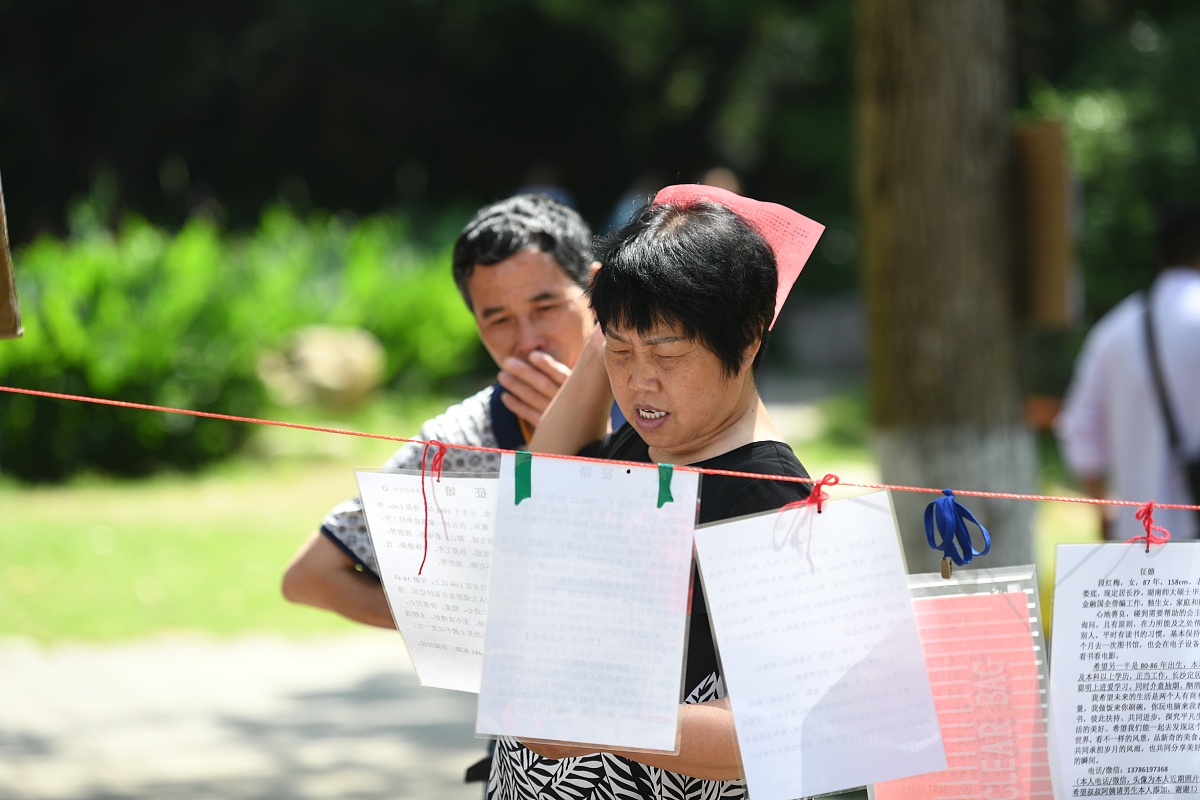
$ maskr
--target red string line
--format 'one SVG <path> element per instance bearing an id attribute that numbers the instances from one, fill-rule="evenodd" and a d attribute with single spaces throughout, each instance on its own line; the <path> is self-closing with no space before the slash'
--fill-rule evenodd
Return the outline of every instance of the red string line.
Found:
<path id="1" fill-rule="evenodd" d="M 435 448 L 434 456 L 430 464 L 430 473 L 435 480 L 440 481 L 445 453 L 447 452 L 447 446 L 439 442 L 430 442 L 424 444 L 421 461 L 421 488 L 424 513 L 424 544 L 422 561 L 418 570 L 418 576 L 421 576 L 428 553 L 428 535 L 429 509 L 425 486 L 425 472 L 427 455 L 431 446 Z"/>
<path id="2" fill-rule="evenodd" d="M 45 391 L 0 386 L 0 392 L 150 411 L 181 414 L 197 417 L 391 441 L 424 445 L 440 444 L 445 447 L 471 451 L 510 454 L 516 451 L 499 448 L 429 441 L 419 439 L 231 415 Z M 954 493 L 959 496 L 1028 501 L 1059 502 L 1092 505 L 1143 508 L 1147 502 L 1083 497 L 1057 496 L 955 489 Z M 673 468 L 678 471 L 687 471 L 705 474 L 811 484 L 818 483 L 814 478 L 764 474 L 680 465 Z M 859 488 L 931 494 L 941 494 L 943 489 L 937 488 L 877 483 L 840 481 L 840 485 Z M 555 454 L 538 454 L 539 457 L 630 466 L 644 467 L 646 463 Z M 1200 505 L 1153 503 L 1156 508 L 1200 511 Z"/>
<path id="3" fill-rule="evenodd" d="M 1145 535 L 1130 538 L 1127 543 L 1146 541 L 1146 552 L 1149 552 L 1151 544 L 1163 544 L 1171 538 L 1171 533 L 1164 528 L 1153 524 L 1153 509 L 1157 504 L 1153 501 L 1148 501 L 1135 512 L 1135 518 L 1142 523 L 1145 530 Z M 1159 537 L 1155 532 L 1163 534 Z"/>

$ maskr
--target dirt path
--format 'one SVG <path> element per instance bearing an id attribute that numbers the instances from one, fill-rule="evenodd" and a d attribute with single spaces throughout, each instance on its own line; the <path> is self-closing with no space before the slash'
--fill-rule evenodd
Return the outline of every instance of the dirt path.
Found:
<path id="1" fill-rule="evenodd" d="M 473 737 L 475 696 L 419 687 L 397 634 L 366 632 L 304 641 L 254 634 L 231 639 L 167 638 L 117 645 L 75 645 L 41 649 L 22 641 L 0 641 L 0 797 L 105 800 L 124 798 L 187 800 L 206 798 L 418 798 L 474 799 L 481 796 L 481 784 L 463 785 L 464 768 L 484 754 L 484 742 Z"/>

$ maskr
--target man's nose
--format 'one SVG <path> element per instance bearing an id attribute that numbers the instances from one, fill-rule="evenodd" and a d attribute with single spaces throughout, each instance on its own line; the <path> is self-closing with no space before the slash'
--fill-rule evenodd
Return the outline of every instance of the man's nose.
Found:
<path id="1" fill-rule="evenodd" d="M 547 340 L 540 328 L 531 319 L 526 318 L 518 320 L 518 336 L 514 354 L 521 359 L 527 359 L 529 354 L 537 350 L 547 350 Z"/>

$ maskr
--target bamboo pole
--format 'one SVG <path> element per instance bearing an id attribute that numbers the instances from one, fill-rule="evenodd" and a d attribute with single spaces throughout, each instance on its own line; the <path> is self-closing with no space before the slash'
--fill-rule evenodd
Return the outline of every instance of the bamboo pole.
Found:
<path id="1" fill-rule="evenodd" d="M 8 237 L 2 183 L 0 183 L 0 339 L 19 338 L 23 333 L 20 311 L 16 288 Z"/>

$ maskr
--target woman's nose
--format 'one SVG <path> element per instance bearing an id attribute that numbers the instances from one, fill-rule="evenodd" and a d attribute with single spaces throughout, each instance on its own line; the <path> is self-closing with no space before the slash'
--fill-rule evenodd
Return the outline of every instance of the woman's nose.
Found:
<path id="1" fill-rule="evenodd" d="M 643 359 L 637 359 L 634 364 L 630 377 L 630 385 L 632 389 L 639 391 L 652 391 L 658 388 L 657 372 L 650 361 Z"/>

